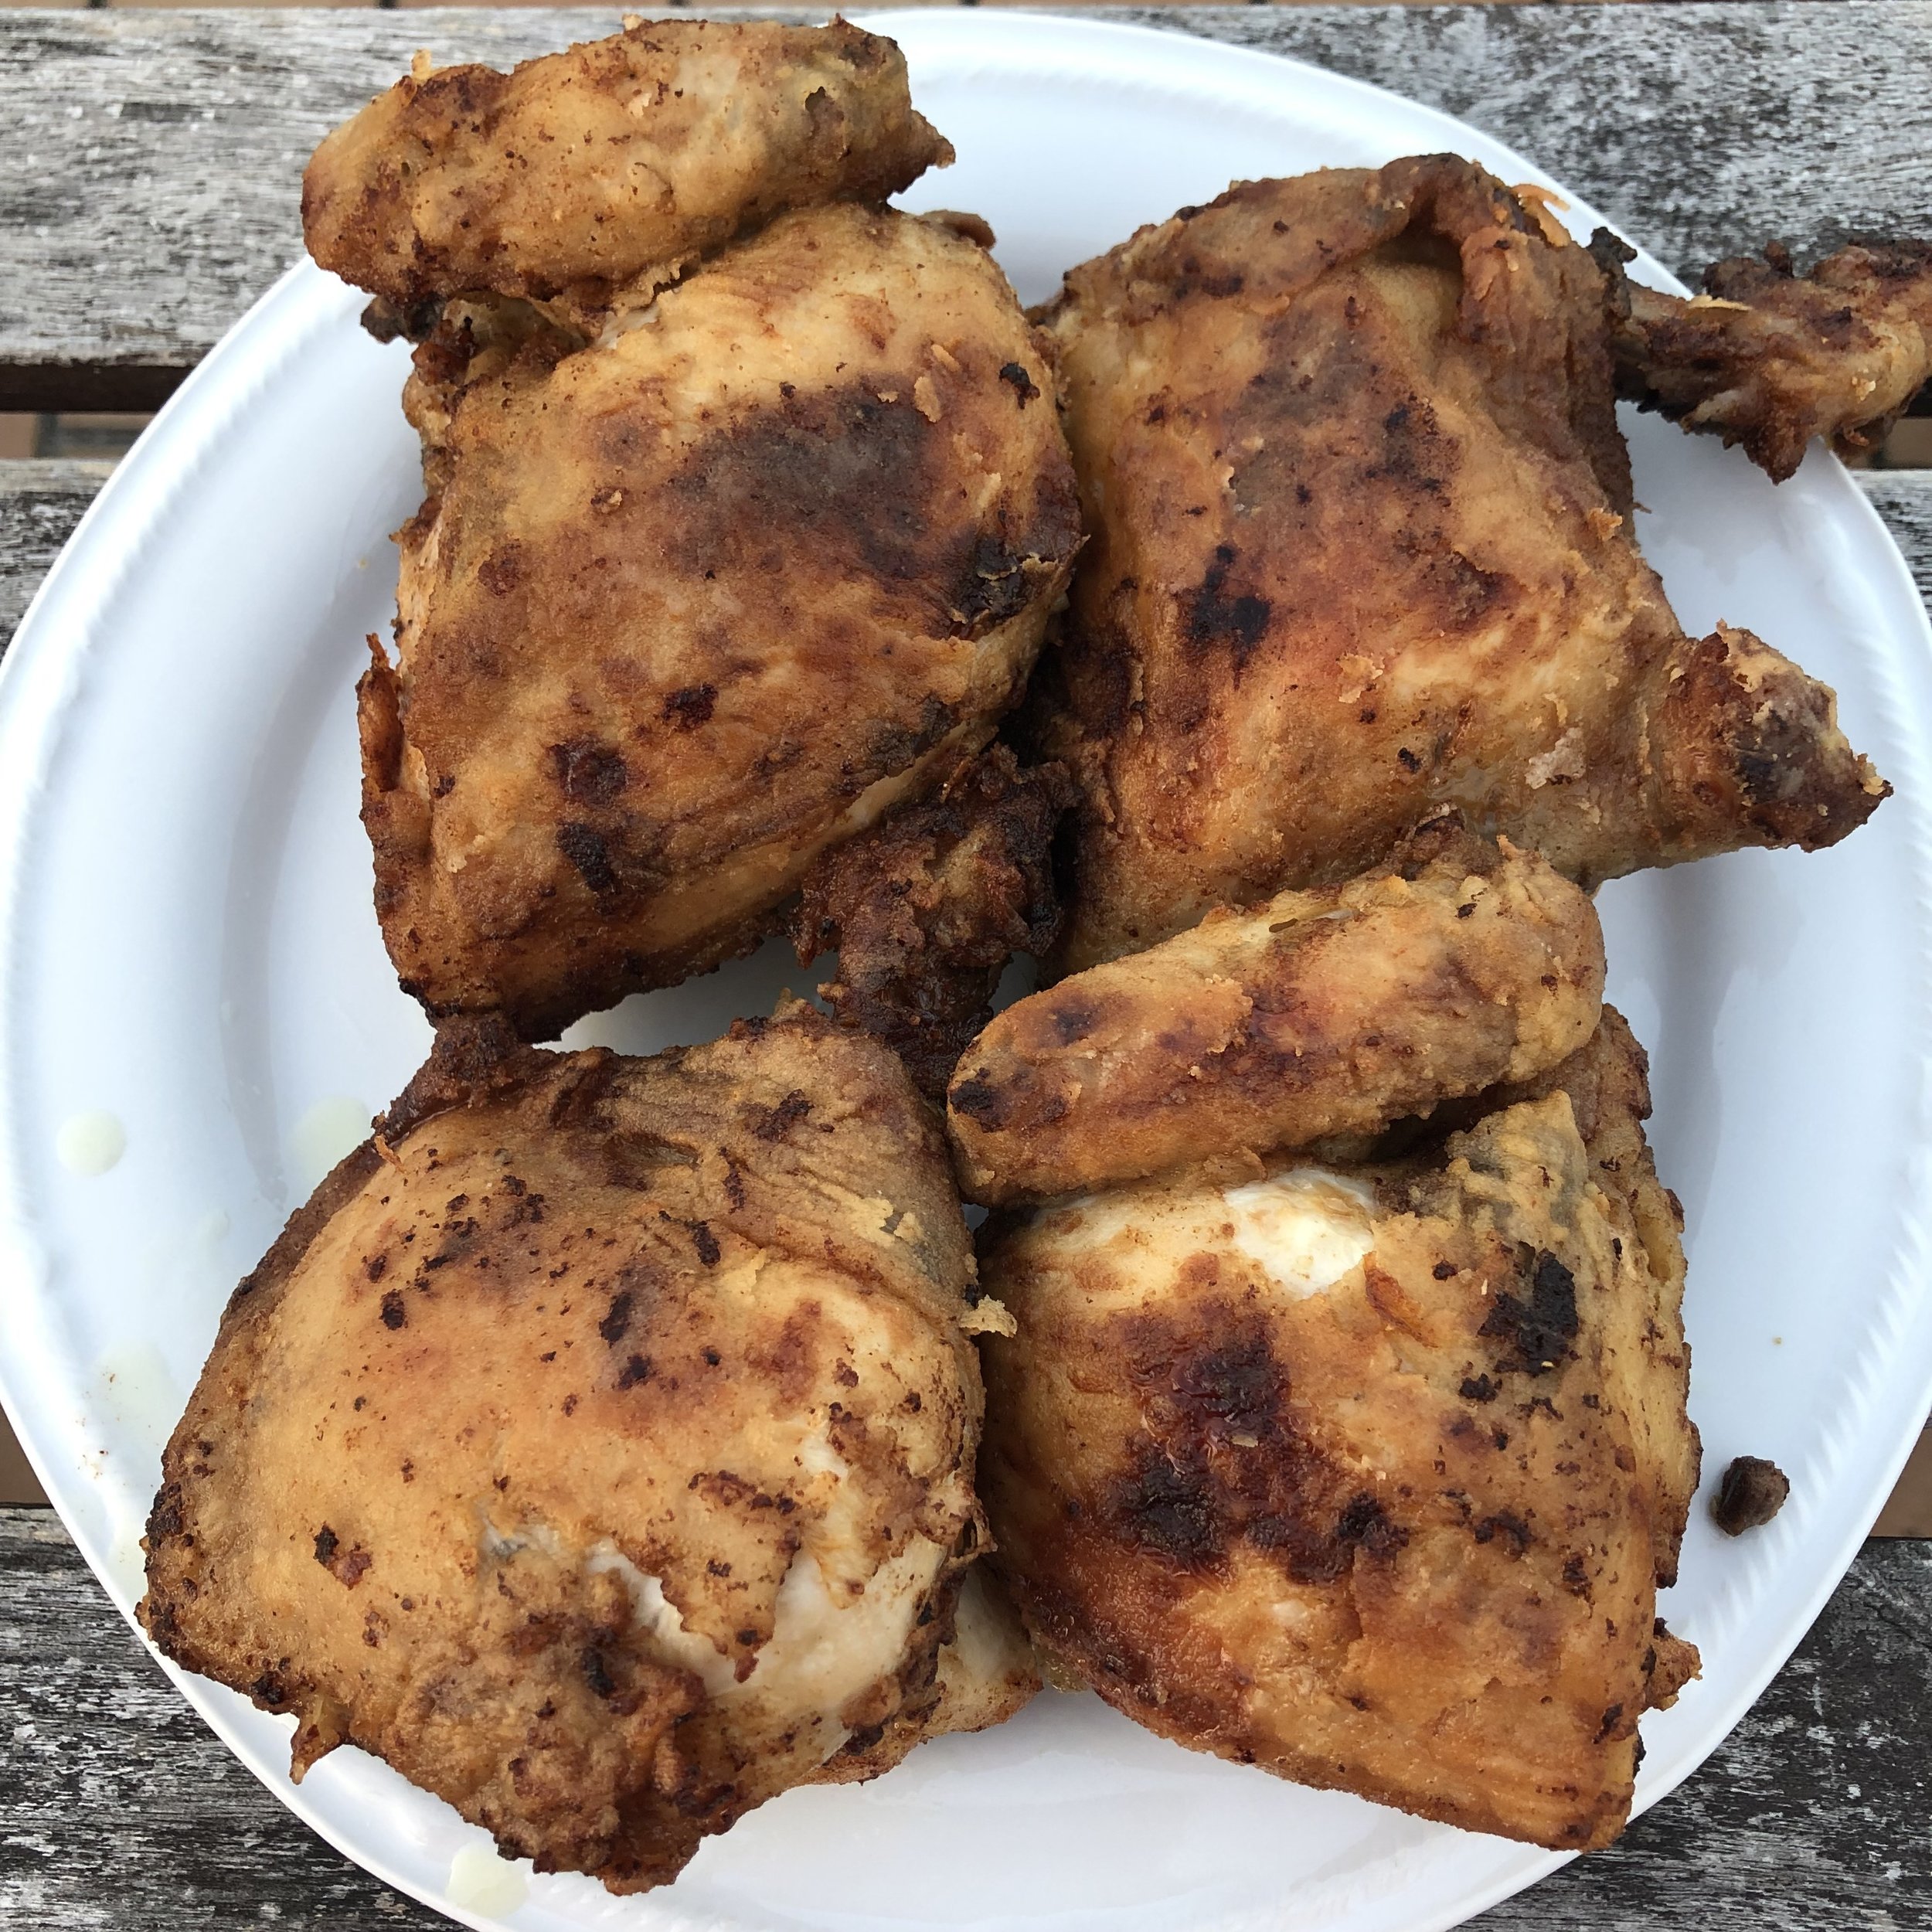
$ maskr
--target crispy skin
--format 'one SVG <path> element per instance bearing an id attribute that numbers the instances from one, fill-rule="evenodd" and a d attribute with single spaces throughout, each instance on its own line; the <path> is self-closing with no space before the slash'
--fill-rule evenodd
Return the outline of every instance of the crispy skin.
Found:
<path id="1" fill-rule="evenodd" d="M 549 301 L 580 324 L 672 277 L 679 267 L 787 209 L 835 199 L 880 202 L 953 155 L 949 145 L 910 107 L 903 56 L 893 43 L 837 21 L 825 28 L 696 21 L 651 22 L 501 72 L 471 64 L 406 77 L 322 141 L 304 176 L 303 217 L 308 250 L 321 265 L 401 307 L 456 293 L 487 291 Z"/>
<path id="2" fill-rule="evenodd" d="M 1046 1208 L 1005 1223 L 983 1256 L 984 1277 L 1017 1318 L 1016 1336 L 985 1342 L 989 1417 L 979 1475 L 1005 1573 L 1037 1643 L 1138 1722 L 1189 1746 L 1468 1827 L 1571 1850 L 1608 1843 L 1628 1816 L 1640 1713 L 1668 1701 L 1696 1668 L 1696 1652 L 1654 1624 L 1655 1583 L 1671 1573 L 1696 1471 L 1696 1440 L 1685 1417 L 1682 1247 L 1641 1147 L 1642 1057 L 1614 1014 L 1571 1070 L 1589 1091 L 1581 1109 L 1560 1089 L 1492 1113 L 1431 1152 L 1338 1178 L 1373 1205 L 1328 1196 L 1352 1242 L 1320 1270 L 1299 1270 L 1255 1228 L 1253 1200 L 1207 1170 Z"/>
<path id="3" fill-rule="evenodd" d="M 868 1031 L 898 1052 L 920 1091 L 940 1101 L 960 1054 L 992 1015 L 992 1002 L 1002 972 L 1016 951 L 1040 956 L 1053 944 L 1060 920 L 1049 851 L 1054 829 L 1073 796 L 1063 767 L 1021 767 L 1009 747 L 996 744 L 952 779 L 934 801 L 897 811 L 879 826 L 825 855 L 808 877 L 790 928 L 801 964 L 835 948 L 839 976 L 818 989 L 842 1022 Z"/>
<path id="4" fill-rule="evenodd" d="M 1774 245 L 1761 260 L 1736 257 L 1714 264 L 1704 275 L 1704 294 L 1688 301 L 1624 281 L 1621 264 L 1631 253 L 1600 230 L 1591 247 L 1621 293 L 1614 342 L 1621 393 L 1692 430 L 1720 434 L 1726 445 L 1737 444 L 1777 481 L 1795 471 L 1812 437 L 1823 437 L 1846 456 L 1876 449 L 1898 416 L 1932 374 L 1932 243 L 1921 240 L 1850 246 L 1819 261 L 1806 277 L 1796 277 L 1788 250 Z"/>
<path id="5" fill-rule="evenodd" d="M 971 1047 L 951 1087 L 947 1121 L 968 1197 L 999 1204 L 1093 1189 L 1243 1150 L 1260 1154 L 1342 1135 L 1375 1134 L 1396 1117 L 1430 1112 L 1440 1100 L 1541 1073 L 1581 1048 L 1597 1026 L 1605 970 L 1600 927 L 1589 898 L 1536 855 L 1478 838 L 1447 820 L 1412 835 L 1391 862 L 1343 886 L 1283 894 L 1250 911 L 1216 910 L 1193 930 L 1141 954 L 1087 969 L 1005 1009 Z"/>
<path id="6" fill-rule="evenodd" d="M 294 1774 L 343 1742 L 376 1753 L 543 1869 L 584 1869 L 622 1891 L 668 1880 L 706 1835 L 890 1727 L 924 1735 L 947 1717 L 937 1674 L 961 1572 L 982 1540 L 971 1477 L 982 1395 L 964 1319 L 969 1243 L 930 1115 L 884 1049 L 801 1008 L 709 1045 L 642 1060 L 515 1049 L 500 1021 L 456 1023 L 377 1134 L 335 1171 L 233 1298 L 202 1379 L 168 1446 L 151 1522 L 145 1628 L 172 1658 L 298 1718 Z M 954 1661 L 953 1716 L 971 1720 L 1017 1694 L 980 1649 Z"/>
<path id="7" fill-rule="evenodd" d="M 1835 728 L 1832 695 L 1747 632 L 1686 638 L 1631 537 L 1628 458 L 1615 424 L 1604 277 L 1587 251 L 1546 234 L 1532 209 L 1466 161 L 1437 157 L 1239 185 L 1072 272 L 1047 321 L 1059 346 L 1066 420 L 1092 536 L 1075 581 L 1065 643 L 1037 685 L 1041 740 L 1080 784 L 1077 866 L 1063 963 L 1073 970 L 1150 944 L 1195 923 L 1207 909 L 1355 875 L 1436 805 L 1458 805 L 1475 830 L 1507 835 L 1584 883 L 1745 845 L 1829 845 L 1865 819 L 1885 788 Z"/>
<path id="8" fill-rule="evenodd" d="M 711 968 L 777 927 L 781 906 L 821 852 L 933 787 L 987 741 L 1022 685 L 1079 540 L 1077 498 L 1054 411 L 1034 396 L 1051 378 L 1001 272 L 981 249 L 939 225 L 843 204 L 787 215 L 658 298 L 649 322 L 560 359 L 557 332 L 500 306 L 469 307 L 424 345 L 410 404 L 430 449 L 430 499 L 403 533 L 396 665 L 377 657 L 361 689 L 365 819 L 376 849 L 378 912 L 399 976 L 434 1014 L 501 1008 L 532 1039 L 625 995 Z"/>

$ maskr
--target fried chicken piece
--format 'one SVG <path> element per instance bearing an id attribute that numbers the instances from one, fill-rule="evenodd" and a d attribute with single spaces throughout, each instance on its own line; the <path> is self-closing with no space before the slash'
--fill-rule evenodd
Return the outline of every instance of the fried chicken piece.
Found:
<path id="1" fill-rule="evenodd" d="M 1607 1844 L 1628 1815 L 1641 1713 L 1668 1702 L 1696 1668 L 1696 1651 L 1655 1622 L 1655 1588 L 1672 1573 L 1697 1463 L 1679 1311 L 1683 1262 L 1675 1224 L 1641 1145 L 1643 1056 L 1607 1010 L 1602 1031 L 1570 1069 L 1580 1087 L 1502 1107 L 1426 1154 L 1353 1171 L 1277 1163 L 1202 1170 L 1041 1209 L 1004 1224 L 985 1250 L 983 1277 L 1017 1318 L 1015 1335 L 985 1341 L 989 1423 L 979 1468 L 1002 1568 L 1043 1651 L 1136 1721 L 1182 1743 L 1459 1825 L 1570 1850 Z"/>
<path id="2" fill-rule="evenodd" d="M 1338 1137 L 1375 1134 L 1397 1117 L 1430 1113 L 1439 1101 L 1542 1073 L 1583 1046 L 1597 1028 L 1605 969 L 1600 925 L 1590 899 L 1536 855 L 1473 836 L 1449 818 L 1417 831 L 1381 866 L 1343 886 L 1284 893 L 1250 911 L 1212 911 L 1199 927 L 1145 952 L 1087 969 L 1006 1009 L 972 1046 L 949 1093 L 948 1123 L 968 1196 L 994 1204 L 1091 1189 L 1242 1150 L 1258 1154 Z"/>
<path id="3" fill-rule="evenodd" d="M 1604 277 L 1587 251 L 1546 233 L 1532 208 L 1471 163 L 1445 155 L 1239 185 L 1073 271 L 1049 315 L 1091 539 L 1077 576 L 1064 643 L 1038 681 L 1043 748 L 1068 763 L 1080 787 L 1077 869 L 1062 964 L 1073 970 L 1151 944 L 1196 923 L 1209 908 L 1352 876 L 1437 805 L 1458 805 L 1475 830 L 1508 835 L 1583 883 L 1747 845 L 1828 845 L 1864 820 L 1886 787 L 1837 730 L 1832 695 L 1747 631 L 1687 638 L 1633 541 L 1628 457 L 1616 426 Z"/>
<path id="4" fill-rule="evenodd" d="M 500 1020 L 456 1022 L 370 1141 L 334 1171 L 233 1298 L 189 1408 L 168 1447 L 149 1529 L 145 1627 L 168 1655 L 298 1719 L 293 1775 L 343 1743 L 374 1752 L 543 1869 L 583 1869 L 621 1892 L 667 1881 L 708 1835 L 784 1788 L 849 1769 L 889 1733 L 902 1749 L 944 1722 L 976 1723 L 1024 1700 L 1013 1655 L 978 1634 L 944 1665 L 961 1574 L 982 1541 L 971 1473 L 983 1402 L 965 1299 L 972 1257 L 937 1128 L 889 1054 L 800 1006 L 708 1045 L 641 1060 L 516 1048 Z"/>
<path id="5" fill-rule="evenodd" d="M 1774 244 L 1761 259 L 1730 258 L 1706 270 L 1702 294 L 1688 301 L 1624 280 L 1621 265 L 1634 253 L 1600 230 L 1591 249 L 1612 277 L 1621 313 L 1613 338 L 1621 393 L 1691 429 L 1720 434 L 1778 481 L 1794 473 L 1812 437 L 1822 437 L 1846 456 L 1875 449 L 1932 372 L 1932 243 L 1919 240 L 1848 247 L 1820 260 L 1807 277 L 1796 276 L 1789 250 Z"/>
<path id="6" fill-rule="evenodd" d="M 1079 542 L 1077 502 L 1039 349 L 996 265 L 950 229 L 889 211 L 841 204 L 785 215 L 659 297 L 647 321 L 588 349 L 502 302 L 454 304 L 420 353 L 410 408 L 425 436 L 431 496 L 403 532 L 396 665 L 377 652 L 361 689 L 365 820 L 375 847 L 379 915 L 398 975 L 433 1014 L 502 1009 L 532 1039 L 624 996 L 710 968 L 781 926 L 783 905 L 821 853 L 930 791 L 986 743 L 1022 687 Z"/>
<path id="7" fill-rule="evenodd" d="M 992 1002 L 1002 971 L 1015 952 L 1042 955 L 1056 937 L 1060 917 L 1049 852 L 1055 825 L 1073 800 L 1070 781 L 1057 764 L 1022 770 L 1009 747 L 996 744 L 952 779 L 934 801 L 898 811 L 878 827 L 826 855 L 808 877 L 790 930 L 801 964 L 836 948 L 839 977 L 818 989 L 842 1022 L 869 1031 L 898 1053 L 921 1092 L 941 1102 L 958 1056 L 992 1015 Z"/>
<path id="8" fill-rule="evenodd" d="M 421 66 L 322 141 L 304 176 L 303 217 L 309 251 L 321 266 L 403 308 L 457 292 L 492 292 L 548 302 L 588 332 L 613 304 L 642 301 L 690 260 L 787 209 L 841 199 L 879 202 L 953 156 L 951 147 L 910 106 L 904 60 L 895 43 L 835 20 L 828 26 L 655 21 L 500 72 L 472 64 L 431 71 Z"/>

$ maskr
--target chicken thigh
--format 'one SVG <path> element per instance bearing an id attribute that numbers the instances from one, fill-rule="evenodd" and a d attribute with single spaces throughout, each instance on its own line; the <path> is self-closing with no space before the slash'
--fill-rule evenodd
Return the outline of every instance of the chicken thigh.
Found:
<path id="1" fill-rule="evenodd" d="M 427 501 L 404 530 L 394 661 L 378 645 L 361 690 L 365 818 L 375 849 L 378 913 L 398 975 L 433 1014 L 502 1010 L 526 1038 L 546 1037 L 585 1012 L 716 965 L 771 933 L 817 857 L 944 783 L 985 744 L 1022 690 L 1080 540 L 1077 502 L 1042 351 L 992 257 L 954 221 L 917 219 L 877 204 L 944 149 L 910 108 L 897 50 L 845 26 L 810 32 L 763 24 L 640 29 L 500 77 L 467 70 L 487 106 L 419 128 L 436 77 L 406 100 L 389 96 L 320 151 L 310 172 L 310 237 L 320 257 L 407 305 L 390 323 L 422 335 L 405 404 L 423 440 Z M 527 144 L 541 158 L 467 228 L 465 210 Z M 616 131 L 585 148 L 573 131 L 608 121 Z M 649 151 L 619 164 L 631 130 Z M 367 206 L 364 232 L 340 211 Z"/>
<path id="2" fill-rule="evenodd" d="M 294 1774 L 345 1743 L 372 1751 L 492 1832 L 505 1852 L 635 1891 L 672 1878 L 706 1835 L 796 1784 L 876 1773 L 933 1730 L 997 1722 L 1039 1686 L 1026 1648 L 996 1600 L 978 1592 L 954 1642 L 961 1582 L 982 1541 L 972 1473 L 983 1396 L 968 1331 L 972 1255 L 936 1124 L 887 1051 L 801 1007 L 708 1045 L 643 1060 L 518 1047 L 500 1019 L 456 1022 L 375 1135 L 330 1175 L 232 1300 L 202 1379 L 168 1447 L 149 1529 L 145 1627 L 168 1655 L 297 1718 Z"/>
<path id="3" fill-rule="evenodd" d="M 1148 945 L 1193 923 L 1210 907 L 1350 877 L 1437 807 L 1458 806 L 1474 831 L 1507 835 L 1583 883 L 1747 845 L 1828 845 L 1864 820 L 1887 789 L 1836 728 L 1832 695 L 1747 631 L 1686 637 L 1632 539 L 1629 461 L 1615 421 L 1608 281 L 1597 262 L 1536 208 L 1464 160 L 1440 156 L 1239 185 L 1073 270 L 1048 315 L 1092 542 L 1078 571 L 1064 642 L 1036 682 L 1038 737 L 1080 786 L 1075 893 L 1061 960 L 1073 969 Z"/>

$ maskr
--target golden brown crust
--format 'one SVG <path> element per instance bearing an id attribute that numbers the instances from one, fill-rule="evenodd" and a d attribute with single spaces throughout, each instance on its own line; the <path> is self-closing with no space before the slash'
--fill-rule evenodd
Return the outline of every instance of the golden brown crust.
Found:
<path id="1" fill-rule="evenodd" d="M 1821 260 L 1806 277 L 1796 276 L 1788 250 L 1774 246 L 1762 259 L 1730 258 L 1707 270 L 1702 295 L 1686 300 L 1622 281 L 1621 265 L 1631 253 L 1601 230 L 1591 245 L 1621 290 L 1622 311 L 1613 338 L 1622 392 L 1692 430 L 1717 434 L 1779 481 L 1794 473 L 1815 436 L 1849 456 L 1873 451 L 1932 372 L 1932 243 L 1922 240 L 1852 245 Z"/>
<path id="2" fill-rule="evenodd" d="M 801 964 L 835 949 L 838 976 L 818 989 L 842 1023 L 866 1030 L 898 1053 L 920 1090 L 939 1102 L 959 1056 L 988 1019 L 1000 975 L 1015 952 L 1042 955 L 1056 937 L 1060 913 L 1050 864 L 1053 833 L 1073 794 L 1062 767 L 1021 767 L 1009 747 L 996 744 L 951 778 L 934 800 L 898 810 L 877 827 L 823 856 L 806 878 L 790 931 Z"/>
<path id="3" fill-rule="evenodd" d="M 1208 910 L 1356 874 L 1436 805 L 1458 805 L 1475 830 L 1507 835 L 1583 883 L 1750 843 L 1829 844 L 1867 816 L 1885 788 L 1835 728 L 1829 694 L 1743 632 L 1688 640 L 1631 537 L 1628 462 L 1615 427 L 1606 279 L 1587 251 L 1547 233 L 1532 208 L 1468 162 L 1441 156 L 1240 185 L 1073 271 L 1049 315 L 1090 532 L 1062 644 L 1035 680 L 1040 741 L 1080 784 L 1077 874 L 1063 964 L 1074 969 L 1158 942 Z"/>
<path id="4" fill-rule="evenodd" d="M 1130 1716 L 1178 1742 L 1464 1826 L 1572 1850 L 1609 1842 L 1628 1811 L 1639 1714 L 1675 1695 L 1696 1655 L 1654 1626 L 1655 1583 L 1695 1479 L 1695 1438 L 1682 1417 L 1682 1260 L 1673 1228 L 1647 1228 L 1628 1190 L 1643 1070 L 1626 1029 L 1607 1014 L 1605 1029 L 1571 1067 L 1587 1077 L 1595 1128 L 1587 1145 L 1565 1092 L 1503 1106 L 1434 1149 L 1321 1182 L 1277 1165 L 1257 1185 L 1199 1171 L 1006 1219 L 987 1243 L 982 1276 L 1016 1318 L 1017 1335 L 983 1342 L 990 1407 L 979 1471 L 1002 1570 L 1036 1642 Z M 1267 1236 L 1257 1202 L 1296 1191 L 1328 1201 L 1354 1239 L 1312 1273 Z"/>
<path id="5" fill-rule="evenodd" d="M 985 743 L 1022 685 L 1079 541 L 1077 500 L 1039 350 L 998 270 L 975 244 L 911 216 L 844 206 L 787 214 L 658 298 L 651 322 L 560 360 L 555 334 L 471 304 L 420 351 L 411 410 L 425 437 L 432 495 L 403 533 L 396 666 L 372 668 L 365 696 L 365 818 L 376 852 L 378 911 L 399 977 L 433 1013 L 502 1008 L 529 1037 L 544 1037 L 584 1012 L 718 964 L 778 926 L 781 906 L 819 853 L 931 789 Z"/>
<path id="6" fill-rule="evenodd" d="M 689 21 L 651 22 L 500 72 L 472 64 L 407 77 L 322 141 L 304 177 L 304 240 L 318 264 L 396 304 L 482 291 L 555 302 L 559 312 L 584 325 L 621 298 L 647 298 L 652 284 L 787 209 L 838 199 L 879 202 L 953 156 L 949 145 L 910 106 L 903 58 L 895 43 L 837 20 L 825 28 Z"/>
<path id="7" fill-rule="evenodd" d="M 1604 977 L 1601 930 L 1589 899 L 1537 856 L 1474 836 L 1447 818 L 1413 834 L 1389 863 L 1342 886 L 1282 894 L 1254 910 L 1211 912 L 1199 927 L 1145 952 L 1087 969 L 1005 1009 L 970 1048 L 948 1096 L 948 1124 L 968 1198 L 999 1204 L 1095 1188 L 1227 1154 L 1308 1145 L 1331 1136 L 1374 1134 L 1400 1116 L 1430 1114 L 1441 1100 L 1541 1072 L 1577 1050 L 1596 1029 Z"/>
<path id="8" fill-rule="evenodd" d="M 295 1773 L 342 1742 L 369 1749 L 493 1832 L 506 1852 L 636 1890 L 674 1876 L 702 1836 L 820 1770 L 848 1742 L 918 1712 L 927 1731 L 945 1718 L 934 1689 L 961 1573 L 983 1540 L 970 1477 L 982 1403 L 976 1364 L 961 1328 L 972 1259 L 936 1127 L 889 1054 L 804 1009 L 645 1062 L 519 1049 L 500 1019 L 457 1023 L 366 1145 L 338 1168 L 236 1294 L 165 1462 L 149 1530 L 145 1627 L 169 1656 L 298 1717 Z"/>

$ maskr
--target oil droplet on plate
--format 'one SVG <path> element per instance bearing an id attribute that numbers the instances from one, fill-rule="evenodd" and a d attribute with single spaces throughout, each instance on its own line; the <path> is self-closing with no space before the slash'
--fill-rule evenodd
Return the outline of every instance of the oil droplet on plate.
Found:
<path id="1" fill-rule="evenodd" d="M 514 1912 L 526 1900 L 529 1890 L 525 1875 L 518 1867 L 502 1859 L 488 1845 L 469 1845 L 459 1850 L 453 1859 L 446 1894 L 451 1905 L 496 1917 Z"/>
<path id="2" fill-rule="evenodd" d="M 372 1110 L 352 1097 L 336 1095 L 317 1101 L 296 1122 L 290 1135 L 294 1183 L 304 1197 L 311 1192 L 335 1165 L 369 1135 Z"/>
<path id="3" fill-rule="evenodd" d="M 125 1151 L 127 1141 L 124 1128 L 117 1116 L 110 1111 L 97 1110 L 73 1115 L 60 1127 L 56 1138 L 56 1151 L 61 1164 L 74 1174 L 91 1178 L 106 1174 L 119 1162 Z"/>

